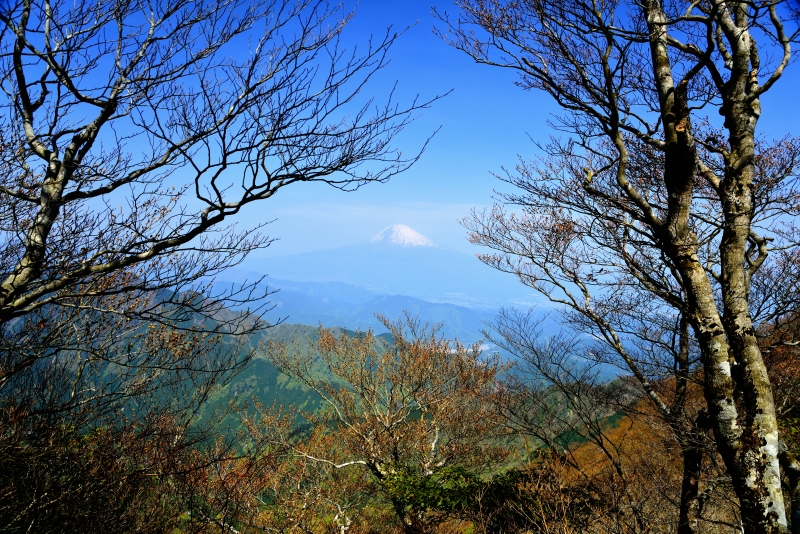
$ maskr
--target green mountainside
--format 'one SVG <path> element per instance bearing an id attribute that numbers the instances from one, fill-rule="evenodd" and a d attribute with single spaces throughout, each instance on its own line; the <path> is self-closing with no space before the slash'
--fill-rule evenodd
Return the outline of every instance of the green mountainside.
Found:
<path id="1" fill-rule="evenodd" d="M 291 406 L 303 410 L 314 411 L 320 407 L 320 400 L 316 394 L 299 382 L 284 375 L 269 361 L 263 348 L 270 341 L 297 343 L 299 347 L 307 348 L 318 335 L 318 329 L 307 325 L 280 324 L 266 329 L 255 334 L 239 349 L 243 352 L 255 349 L 255 354 L 249 364 L 215 392 L 203 412 L 201 420 L 211 417 L 215 414 L 228 411 L 233 407 L 241 408 L 247 404 L 251 405 L 256 402 L 266 406 Z M 222 425 L 233 428 L 238 426 L 237 415 L 229 413 L 223 420 Z"/>
<path id="2" fill-rule="evenodd" d="M 252 336 L 240 350 L 244 351 L 256 349 L 254 357 L 246 367 L 231 378 L 229 382 L 217 390 L 208 403 L 203 413 L 203 419 L 216 413 L 228 410 L 233 406 L 240 407 L 257 402 L 266 407 L 273 405 L 291 407 L 301 410 L 316 411 L 321 407 L 321 399 L 305 385 L 296 380 L 285 375 L 269 360 L 263 347 L 270 341 L 284 342 L 288 344 L 295 344 L 299 351 L 306 352 L 318 336 L 318 327 L 298 324 L 280 324 L 263 330 Z M 223 424 L 235 428 L 238 424 L 235 415 L 229 415 L 223 420 Z M 336 380 L 321 364 L 317 371 L 321 377 L 328 376 L 332 383 Z M 377 336 L 388 342 L 391 336 L 387 333 Z M 336 335 L 342 332 L 340 328 L 331 328 Z"/>

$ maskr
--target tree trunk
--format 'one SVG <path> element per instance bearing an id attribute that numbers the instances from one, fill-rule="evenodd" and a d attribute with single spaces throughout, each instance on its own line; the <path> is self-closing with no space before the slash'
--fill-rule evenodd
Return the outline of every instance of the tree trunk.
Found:
<path id="1" fill-rule="evenodd" d="M 779 449 L 777 420 L 770 382 L 752 322 L 749 307 L 751 265 L 747 253 L 754 209 L 752 184 L 755 173 L 755 127 L 761 110 L 758 100 L 746 101 L 745 80 L 728 95 L 728 101 L 733 102 L 725 116 L 731 150 L 721 191 L 724 219 L 723 233 L 720 247 L 723 312 L 722 321 L 728 342 L 729 364 L 734 379 L 735 395 L 726 401 L 732 406 L 739 405 L 736 424 L 740 427 L 736 440 L 729 440 L 720 448 L 740 499 L 743 524 L 747 533 L 788 533 L 778 457 Z"/>
<path id="2" fill-rule="evenodd" d="M 700 344 L 705 375 L 705 393 L 719 448 L 740 501 L 745 533 L 787 533 L 787 524 L 780 482 L 777 423 L 771 389 L 749 311 L 750 259 L 747 254 L 754 208 L 752 184 L 755 171 L 755 128 L 760 112 L 759 99 L 749 97 L 755 76 L 751 70 L 751 43 L 745 27 L 741 29 L 741 41 L 735 52 L 731 80 L 723 96 L 722 112 L 729 135 L 730 154 L 725 160 L 725 176 L 717 188 L 722 207 L 723 229 L 720 247 L 720 280 L 723 311 L 721 315 L 709 277 L 698 258 L 698 245 L 689 221 L 697 172 L 698 155 L 692 132 L 685 79 L 675 86 L 666 41 L 665 15 L 659 1 L 643 4 L 650 31 L 650 47 L 664 126 L 664 181 L 669 197 L 664 220 L 653 223 L 663 250 L 673 261 L 681 275 L 691 313 L 690 320 Z"/>
<path id="3" fill-rule="evenodd" d="M 683 469 L 678 534 L 697 534 L 697 518 L 699 506 L 698 498 L 699 490 L 699 481 L 703 455 L 700 449 L 689 444 L 682 449 Z"/>

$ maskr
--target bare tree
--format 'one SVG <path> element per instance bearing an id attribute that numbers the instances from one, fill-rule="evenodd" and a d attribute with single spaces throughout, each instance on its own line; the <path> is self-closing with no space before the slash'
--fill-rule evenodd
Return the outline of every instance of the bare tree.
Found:
<path id="1" fill-rule="evenodd" d="M 561 459 L 573 475 L 561 478 L 565 487 L 580 481 L 597 496 L 596 523 L 588 532 L 648 532 L 655 524 L 678 525 L 678 531 L 725 532 L 738 528 L 738 508 L 730 505 L 729 478 L 720 465 L 707 422 L 707 412 L 695 371 L 677 388 L 676 378 L 666 373 L 652 373 L 652 389 L 681 415 L 667 418 L 643 392 L 636 378 L 623 375 L 614 378 L 615 362 L 604 348 L 575 333 L 544 336 L 540 327 L 542 319 L 530 311 L 501 310 L 488 335 L 493 342 L 515 356 L 517 363 L 497 401 L 509 428 L 517 435 L 535 438 L 535 444 Z M 633 338 L 632 343 L 638 342 L 649 352 L 630 351 L 638 357 L 648 357 L 651 362 L 672 359 L 655 343 Z"/>
<path id="2" fill-rule="evenodd" d="M 175 292 L 240 260 L 243 255 L 270 242 L 255 230 L 236 231 L 225 223 L 250 203 L 271 198 L 280 188 L 299 182 L 322 181 L 344 190 L 383 180 L 413 164 L 417 156 L 404 158 L 389 143 L 422 104 L 399 108 L 390 101 L 380 106 L 358 97 L 369 77 L 386 65 L 386 53 L 397 35 L 390 33 L 361 53 L 344 50 L 339 38 L 350 16 L 321 1 L 174 1 L 165 3 L 127 2 L 117 4 L 16 2 L 2 11 L 2 79 L 6 120 L 3 144 L 3 289 L 0 316 L 5 323 L 49 304 L 65 305 L 72 298 L 168 289 Z M 125 270 L 130 274 L 104 285 L 103 278 Z M 149 317 L 150 308 L 142 306 L 139 314 Z"/>
<path id="3" fill-rule="evenodd" d="M 270 461 L 269 469 L 261 469 L 261 474 L 248 484 L 248 477 L 241 477 L 242 468 L 231 469 L 230 473 L 234 475 L 228 484 L 243 489 L 242 496 L 247 505 L 239 507 L 244 516 L 236 518 L 235 524 L 250 527 L 253 531 L 278 533 L 290 531 L 311 532 L 397 532 L 398 528 L 393 509 L 379 497 L 381 490 L 368 471 L 357 469 L 337 469 L 327 462 L 311 461 L 305 456 L 297 453 L 297 448 L 316 457 L 332 458 L 342 453 L 341 439 L 329 428 L 317 428 L 308 432 L 297 407 L 265 407 L 256 403 L 253 410 L 242 411 L 246 440 L 269 445 L 258 456 L 248 455 L 247 464 L 256 467 L 265 460 Z"/>
<path id="4" fill-rule="evenodd" d="M 544 90 L 567 112 L 551 125 L 570 137 L 544 147 L 549 157 L 538 163 L 522 163 L 502 178 L 521 188 L 521 193 L 502 196 L 501 200 L 520 206 L 520 213 L 510 213 L 500 206 L 467 219 L 473 242 L 494 248 L 498 253 L 481 257 L 489 264 L 519 276 L 520 280 L 572 311 L 577 322 L 605 344 L 608 353 L 636 377 L 642 389 L 667 419 L 682 418 L 681 405 L 665 399 L 652 387 L 653 373 L 673 367 L 679 394 L 693 363 L 676 350 L 674 362 L 655 361 L 628 342 L 632 338 L 670 343 L 651 331 L 647 318 L 663 314 L 697 343 L 711 427 L 738 496 L 744 532 L 787 532 L 788 525 L 780 481 L 778 428 L 772 392 L 757 336 L 758 322 L 787 312 L 796 280 L 783 279 L 771 298 L 760 302 L 754 290 L 761 269 L 777 255 L 794 257 L 797 141 L 789 139 L 768 145 L 756 138 L 756 126 L 762 111 L 760 97 L 777 82 L 792 59 L 793 19 L 782 3 L 656 1 L 597 3 L 577 0 L 459 2 L 456 18 L 441 14 L 443 38 L 478 62 L 517 70 L 522 88 Z M 720 129 L 705 114 L 712 110 L 724 118 Z"/>
<path id="5" fill-rule="evenodd" d="M 497 436 L 498 420 L 488 400 L 494 389 L 496 380 L 503 367 L 497 358 L 482 356 L 478 345 L 468 347 L 437 337 L 436 329 L 428 329 L 412 319 L 396 323 L 380 318 L 392 335 L 387 347 L 369 331 L 352 335 L 345 332 L 338 338 L 323 328 L 311 354 L 296 353 L 289 344 L 272 343 L 267 348 L 269 357 L 285 373 L 300 380 L 321 396 L 328 409 L 321 413 L 304 416 L 322 435 L 317 436 L 326 446 L 310 449 L 307 442 L 295 445 L 295 453 L 309 461 L 323 463 L 335 469 L 358 468 L 367 470 L 389 498 L 405 532 L 427 532 L 441 520 L 432 510 L 410 505 L 404 484 L 409 475 L 426 479 L 451 466 L 487 470 L 506 455 L 504 448 L 492 438 Z M 315 360 L 319 360 L 325 373 L 321 374 Z"/>
<path id="6" fill-rule="evenodd" d="M 237 229 L 232 220 L 251 203 L 267 200 L 285 186 L 302 182 L 324 182 L 344 191 L 383 181 L 413 165 L 424 147 L 406 157 L 392 146 L 392 140 L 427 103 L 395 104 L 390 93 L 381 104 L 364 95 L 367 83 L 387 62 L 387 52 L 398 35 L 390 31 L 362 48 L 346 49 L 341 34 L 353 14 L 320 0 L 14 1 L 0 5 L 0 406 L 4 438 L 16 442 L 5 459 L 12 462 L 45 441 L 45 434 L 70 428 L 79 434 L 91 429 L 144 428 L 142 421 L 155 416 L 171 421 L 159 428 L 182 447 L 202 441 L 191 425 L 211 390 L 252 357 L 252 347 L 245 346 L 247 335 L 268 325 L 257 317 L 266 305 L 255 281 L 231 291 L 213 292 L 213 276 L 271 241 L 257 229 Z M 224 306 L 252 303 L 255 313 L 233 312 Z M 28 429 L 41 428 L 44 441 L 26 440 Z"/>

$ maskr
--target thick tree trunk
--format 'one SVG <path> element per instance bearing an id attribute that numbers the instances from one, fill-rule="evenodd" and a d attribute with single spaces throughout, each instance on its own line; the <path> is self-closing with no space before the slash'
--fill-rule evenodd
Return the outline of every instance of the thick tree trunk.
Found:
<path id="1" fill-rule="evenodd" d="M 652 0 L 643 5 L 650 32 L 650 48 L 664 127 L 664 180 L 668 195 L 668 205 L 664 219 L 654 224 L 664 251 L 673 261 L 682 277 L 690 312 L 690 320 L 701 348 L 705 377 L 705 393 L 720 452 L 731 476 L 740 504 L 745 533 L 787 533 L 787 524 L 780 482 L 777 423 L 770 385 L 749 312 L 750 265 L 747 255 L 753 209 L 752 187 L 755 152 L 755 129 L 760 111 L 759 100 L 748 96 L 757 82 L 757 72 L 751 69 L 751 43 L 746 27 L 739 28 L 730 82 L 723 98 L 722 111 L 729 134 L 730 154 L 726 159 L 726 174 L 717 191 L 722 205 L 723 231 L 720 249 L 720 278 L 723 313 L 719 311 L 713 287 L 697 256 L 698 246 L 689 221 L 697 171 L 697 154 L 687 102 L 685 80 L 675 86 L 667 44 L 666 16 L 659 1 Z M 736 24 L 748 18 L 740 12 Z"/>
<path id="2" fill-rule="evenodd" d="M 718 448 L 730 475 L 740 503 L 745 533 L 784 533 L 788 531 L 778 465 L 778 433 L 773 401 L 766 371 L 746 307 L 748 301 L 743 297 L 744 311 L 734 303 L 726 311 L 724 322 L 717 309 L 711 285 L 694 252 L 689 255 L 685 252 L 674 256 L 683 276 L 689 302 L 693 304 L 691 321 L 701 348 L 705 379 L 705 394 Z M 723 287 L 723 300 L 728 303 L 732 300 Z"/>
<path id="3" fill-rule="evenodd" d="M 746 532 L 787 532 L 788 528 L 781 485 L 778 426 L 770 382 L 755 332 L 749 308 L 750 275 L 747 249 L 754 209 L 752 184 L 755 171 L 755 128 L 760 110 L 758 99 L 748 102 L 743 96 L 749 92 L 740 86 L 729 99 L 734 102 L 725 118 L 730 134 L 731 151 L 722 188 L 724 226 L 720 248 L 721 262 L 721 283 L 723 307 L 723 323 L 729 346 L 729 359 L 735 381 L 735 395 L 728 401 L 741 405 L 737 423 L 741 428 L 738 439 L 728 442 L 722 450 L 725 462 L 732 476 L 740 500 L 743 523 Z"/>

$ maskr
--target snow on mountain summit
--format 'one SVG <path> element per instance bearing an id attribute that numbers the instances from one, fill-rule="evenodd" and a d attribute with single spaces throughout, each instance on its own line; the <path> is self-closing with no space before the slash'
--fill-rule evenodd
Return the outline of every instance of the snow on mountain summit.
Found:
<path id="1" fill-rule="evenodd" d="M 434 246 L 434 243 L 424 236 L 407 226 L 400 224 L 396 224 L 386 228 L 372 237 L 369 241 L 373 243 L 382 242 L 387 242 L 405 247 L 410 246 L 423 246 L 425 247 Z"/>

